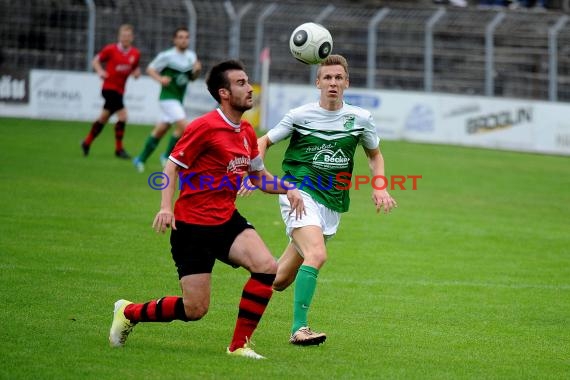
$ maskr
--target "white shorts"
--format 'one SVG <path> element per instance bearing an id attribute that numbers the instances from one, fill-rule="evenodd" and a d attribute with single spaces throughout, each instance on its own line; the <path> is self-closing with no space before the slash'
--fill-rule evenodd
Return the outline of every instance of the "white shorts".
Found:
<path id="1" fill-rule="evenodd" d="M 299 191 L 302 195 L 306 212 L 306 215 L 303 215 L 302 219 L 295 220 L 295 213 L 290 215 L 291 207 L 286 195 L 281 193 L 279 196 L 279 201 L 282 217 L 286 227 L 286 234 L 290 237 L 293 230 L 296 228 L 312 225 L 317 226 L 321 228 L 326 239 L 332 237 L 337 231 L 340 221 L 341 213 L 332 210 L 314 200 L 310 195 L 303 191 Z"/>
<path id="2" fill-rule="evenodd" d="M 161 100 L 159 104 L 161 111 L 160 121 L 170 124 L 174 123 L 180 120 L 186 120 L 186 114 L 182 105 L 178 100 Z"/>

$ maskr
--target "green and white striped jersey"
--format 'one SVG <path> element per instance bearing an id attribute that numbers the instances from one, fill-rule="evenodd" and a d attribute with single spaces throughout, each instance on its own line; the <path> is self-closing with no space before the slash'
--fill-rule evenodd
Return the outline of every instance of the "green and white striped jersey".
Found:
<path id="1" fill-rule="evenodd" d="M 284 179 L 295 184 L 297 188 L 308 193 L 318 202 L 333 210 L 340 212 L 346 212 L 349 208 L 350 199 L 348 190 L 341 190 L 347 187 L 347 183 L 339 181 L 340 176 L 347 178 L 348 173 L 352 174 L 356 149 L 359 144 L 368 149 L 373 149 L 378 147 L 380 141 L 370 112 L 362 108 L 344 103 L 341 109 L 333 111 L 329 111 L 320 107 L 318 103 L 310 103 L 300 107 L 290 110 L 278 124 L 272 129 L 267 134 L 271 142 L 275 143 L 290 137 L 290 141 L 282 163 L 282 167 L 285 173 Z"/>
<path id="2" fill-rule="evenodd" d="M 172 79 L 168 86 L 162 86 L 160 94 L 160 100 L 165 100 L 172 99 L 180 101 L 182 104 L 188 83 L 192 80 L 192 71 L 194 63 L 198 60 L 195 52 L 187 49 L 183 52 L 178 51 L 175 47 L 161 52 L 150 62 L 149 66 L 164 76 L 172 77 Z"/>

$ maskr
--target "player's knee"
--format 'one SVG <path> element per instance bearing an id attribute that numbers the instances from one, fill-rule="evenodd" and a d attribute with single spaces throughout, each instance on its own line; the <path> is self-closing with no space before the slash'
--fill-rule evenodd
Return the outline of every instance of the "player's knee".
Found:
<path id="1" fill-rule="evenodd" d="M 272 257 L 271 258 L 271 259 L 267 261 L 267 270 L 262 273 L 265 273 L 276 274 L 278 269 L 278 264 L 276 260 Z"/>
<path id="2" fill-rule="evenodd" d="M 276 274 L 278 267 L 277 263 L 274 257 L 270 255 L 266 257 L 257 261 L 251 265 L 250 272 L 255 273 L 259 273 Z"/>
<path id="3" fill-rule="evenodd" d="M 313 253 L 305 255 L 304 265 L 306 265 L 314 267 L 320 269 L 326 263 L 327 259 L 327 257 L 326 252 L 313 252 Z"/>

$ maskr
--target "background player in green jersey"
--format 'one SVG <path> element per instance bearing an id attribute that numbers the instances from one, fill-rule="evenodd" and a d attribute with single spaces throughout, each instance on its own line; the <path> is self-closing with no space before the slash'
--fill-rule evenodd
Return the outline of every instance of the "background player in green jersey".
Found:
<path id="1" fill-rule="evenodd" d="M 165 151 L 161 156 L 161 162 L 163 166 L 174 146 L 182 134 L 188 122 L 183 106 L 183 101 L 188 83 L 196 79 L 200 74 L 202 67 L 195 52 L 188 49 L 190 36 L 187 28 L 181 27 L 174 32 L 173 41 L 174 46 L 158 54 L 150 63 L 147 68 L 147 74 L 161 84 L 160 101 L 161 115 L 160 120 L 148 137 L 140 154 L 132 161 L 139 173 L 144 171 L 144 165 L 172 124 L 176 125 Z"/>
<path id="2" fill-rule="evenodd" d="M 372 176 L 384 175 L 384 160 L 379 148 L 379 139 L 370 111 L 344 103 L 343 94 L 349 83 L 348 63 L 341 55 L 332 55 L 319 65 L 316 84 L 320 92 L 319 102 L 312 103 L 290 110 L 276 126 L 258 140 L 259 149 L 262 156 L 271 145 L 285 139 L 291 138 L 282 163 L 287 180 L 298 185 L 304 198 L 306 216 L 298 220 L 290 217 L 290 207 L 286 199 L 280 199 L 280 207 L 290 241 L 279 261 L 278 272 L 273 285 L 275 290 L 283 290 L 296 280 L 294 295 L 294 311 L 290 342 L 297 345 L 317 345 L 325 341 L 326 333 L 312 331 L 308 325 L 308 313 L 316 287 L 318 274 L 327 259 L 326 240 L 335 234 L 340 222 L 340 215 L 349 209 L 349 193 L 346 189 L 346 182 L 339 182 L 339 173 L 352 173 L 356 148 L 361 144 L 367 157 Z M 377 211 L 389 212 L 396 206 L 396 202 L 386 190 L 373 189 L 372 199 Z"/>

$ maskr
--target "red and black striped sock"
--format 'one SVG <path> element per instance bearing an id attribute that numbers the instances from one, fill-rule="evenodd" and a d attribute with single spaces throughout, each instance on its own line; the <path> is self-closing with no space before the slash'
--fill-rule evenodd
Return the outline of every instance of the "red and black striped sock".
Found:
<path id="1" fill-rule="evenodd" d="M 272 295 L 272 285 L 275 278 L 275 274 L 252 273 L 250 278 L 246 283 L 243 289 L 242 296 L 239 305 L 239 311 L 232 341 L 228 350 L 233 351 L 244 346 L 247 340 L 250 339 L 262 316 Z"/>
<path id="2" fill-rule="evenodd" d="M 93 141 L 100 133 L 105 125 L 101 123 L 97 120 L 97 121 L 93 122 L 91 129 L 84 141 L 84 144 L 90 146 Z"/>
<path id="3" fill-rule="evenodd" d="M 146 303 L 138 304 L 133 303 L 126 306 L 124 313 L 125 317 L 134 323 L 143 322 L 169 322 L 176 320 L 188 321 L 184 309 L 183 301 L 182 297 L 168 296 L 156 300 L 153 300 Z"/>
<path id="4" fill-rule="evenodd" d="M 122 142 L 125 130 L 126 123 L 122 121 L 117 121 L 114 128 L 115 132 L 115 150 L 118 152 L 122 150 L 123 150 L 123 146 Z"/>

